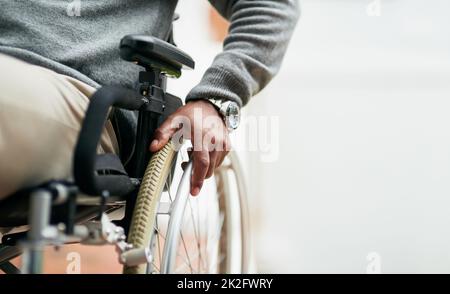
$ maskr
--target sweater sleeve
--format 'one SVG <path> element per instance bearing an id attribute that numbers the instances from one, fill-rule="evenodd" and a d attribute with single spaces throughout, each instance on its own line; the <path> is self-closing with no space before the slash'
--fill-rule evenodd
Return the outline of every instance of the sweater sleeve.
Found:
<path id="1" fill-rule="evenodd" d="M 205 98 L 219 98 L 236 101 L 241 106 L 246 104 L 250 98 L 265 87 L 278 71 L 299 16 L 299 7 L 298 0 L 209 0 L 222 16 L 230 21 L 230 25 L 228 35 L 224 41 L 222 53 L 218 54 L 198 85 L 193 88 L 187 96 L 186 101 Z"/>

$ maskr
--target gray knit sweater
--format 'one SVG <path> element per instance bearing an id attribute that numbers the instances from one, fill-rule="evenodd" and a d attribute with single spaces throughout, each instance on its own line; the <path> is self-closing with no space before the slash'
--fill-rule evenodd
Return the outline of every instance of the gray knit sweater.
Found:
<path id="1" fill-rule="evenodd" d="M 138 75 L 138 67 L 130 63 L 121 60 L 118 53 L 118 43 L 123 36 L 129 34 L 148 34 L 164 39 L 169 32 L 177 0 L 0 0 L 0 51 L 31 63 L 46 67 L 63 74 L 71 76 L 95 87 L 114 84 L 133 88 Z M 231 22 L 229 34 L 224 43 L 223 52 L 217 56 L 199 84 L 193 88 L 186 99 L 217 97 L 234 100 L 240 104 L 244 104 L 267 84 L 278 70 L 299 15 L 298 0 L 210 0 L 211 4 Z M 132 118 L 128 123 L 134 128 Z"/>

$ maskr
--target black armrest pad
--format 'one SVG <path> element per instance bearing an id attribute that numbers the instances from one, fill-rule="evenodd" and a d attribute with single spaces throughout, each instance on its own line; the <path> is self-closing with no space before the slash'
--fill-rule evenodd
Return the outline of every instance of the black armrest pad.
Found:
<path id="1" fill-rule="evenodd" d="M 146 59 L 153 60 L 168 64 L 172 67 L 179 69 L 185 67 L 193 69 L 195 67 L 195 63 L 190 56 L 175 46 L 158 38 L 146 35 L 128 35 L 121 39 L 120 48 L 120 53 L 122 58 L 129 61 L 135 61 L 136 56 L 141 56 Z"/>

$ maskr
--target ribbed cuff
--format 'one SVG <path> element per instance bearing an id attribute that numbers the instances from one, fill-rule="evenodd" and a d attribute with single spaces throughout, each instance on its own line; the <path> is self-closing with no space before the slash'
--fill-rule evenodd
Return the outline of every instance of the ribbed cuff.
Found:
<path id="1" fill-rule="evenodd" d="M 245 105 L 250 96 L 248 88 L 234 75 L 230 73 L 226 70 L 221 68 L 212 67 L 207 70 L 202 79 L 201 82 L 190 91 L 186 98 L 186 102 L 192 100 L 218 98 L 234 101 L 241 106 Z"/>

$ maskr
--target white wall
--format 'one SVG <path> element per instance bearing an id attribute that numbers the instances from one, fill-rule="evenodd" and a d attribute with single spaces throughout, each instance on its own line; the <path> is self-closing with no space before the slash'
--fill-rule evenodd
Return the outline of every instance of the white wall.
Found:
<path id="1" fill-rule="evenodd" d="M 450 82 L 450 2 L 446 0 L 381 0 L 381 15 L 369 17 L 366 12 L 367 5 L 375 0 L 303 0 L 302 16 L 282 71 L 272 84 L 247 106 L 247 114 L 278 116 L 280 121 L 279 159 L 270 163 L 261 162 L 259 154 L 250 151 L 244 154 L 252 192 L 251 203 L 255 237 L 254 241 L 257 267 L 260 272 L 307 273 L 365 273 L 369 263 L 366 258 L 371 251 L 381 258 L 381 271 L 387 273 L 412 272 L 450 272 Z M 188 74 L 174 86 L 178 94 L 184 93 L 195 82 L 220 47 L 205 39 L 207 28 L 205 9 L 208 1 L 180 1 L 179 12 L 183 15 L 177 27 L 177 42 L 198 60 L 199 70 Z"/>

